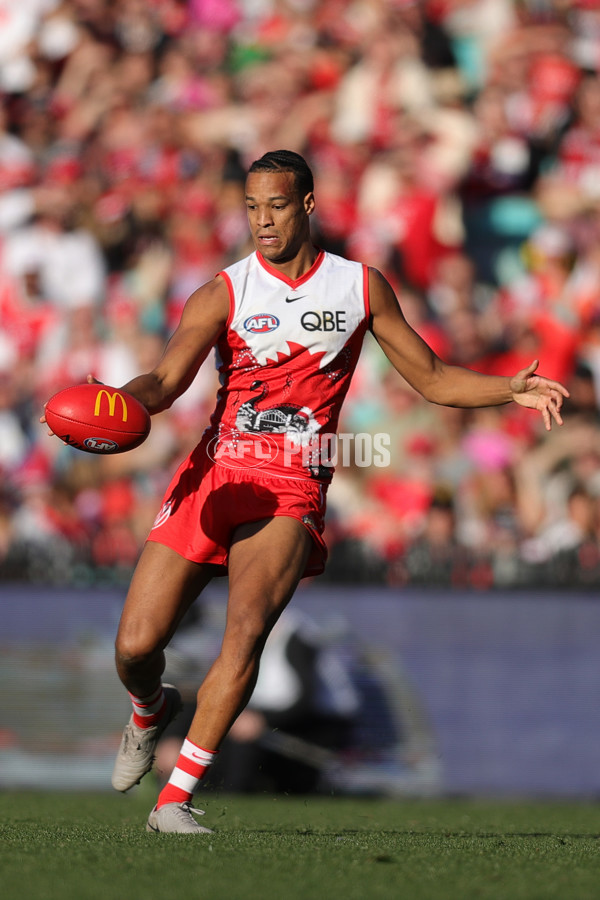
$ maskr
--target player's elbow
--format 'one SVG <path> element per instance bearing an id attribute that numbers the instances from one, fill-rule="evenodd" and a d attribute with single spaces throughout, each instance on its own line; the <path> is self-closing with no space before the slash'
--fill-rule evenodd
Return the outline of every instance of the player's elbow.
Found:
<path id="1" fill-rule="evenodd" d="M 435 360 L 427 371 L 422 373 L 419 377 L 411 381 L 412 385 L 425 400 L 431 403 L 438 405 L 452 406 L 452 392 L 450 389 L 450 382 L 447 373 L 447 368 L 441 361 Z"/>
<path id="2" fill-rule="evenodd" d="M 159 369 L 155 369 L 150 375 L 153 381 L 152 394 L 152 412 L 159 412 L 170 408 L 174 402 L 185 390 L 188 385 L 184 383 L 182 379 L 175 378 L 168 372 L 164 372 Z"/>

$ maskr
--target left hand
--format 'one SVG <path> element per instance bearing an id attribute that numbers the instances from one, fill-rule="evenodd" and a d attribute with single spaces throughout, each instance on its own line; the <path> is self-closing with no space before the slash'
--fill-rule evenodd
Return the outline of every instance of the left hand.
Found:
<path id="1" fill-rule="evenodd" d="M 92 374 L 88 374 L 86 378 L 87 383 L 92 384 L 102 384 L 102 382 L 98 381 Z M 40 416 L 39 421 L 42 424 L 46 424 L 46 419 L 45 412 L 48 401 L 44 402 L 44 413 Z M 54 434 L 48 427 L 48 435 L 52 436 Z"/>
<path id="2" fill-rule="evenodd" d="M 527 368 L 522 370 L 510 379 L 509 387 L 512 393 L 512 399 L 521 406 L 541 410 L 546 430 L 550 430 L 552 426 L 552 418 L 559 425 L 564 424 L 560 412 L 564 398 L 570 397 L 568 390 L 561 383 L 547 379 L 542 376 L 534 374 L 539 364 L 539 360 L 534 360 Z"/>

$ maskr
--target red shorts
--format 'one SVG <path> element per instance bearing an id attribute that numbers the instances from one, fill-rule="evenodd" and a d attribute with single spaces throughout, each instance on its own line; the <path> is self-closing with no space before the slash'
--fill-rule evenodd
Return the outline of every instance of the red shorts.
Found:
<path id="1" fill-rule="evenodd" d="M 324 569 L 328 551 L 323 539 L 326 485 L 307 479 L 288 479 L 264 474 L 254 469 L 232 469 L 215 464 L 207 455 L 202 443 L 190 455 L 177 470 L 165 494 L 163 503 L 148 537 L 152 541 L 168 546 L 185 558 L 195 562 L 227 566 L 230 545 L 235 529 L 242 524 L 276 516 L 290 516 L 302 522 L 314 539 L 303 577 L 320 574 Z"/>

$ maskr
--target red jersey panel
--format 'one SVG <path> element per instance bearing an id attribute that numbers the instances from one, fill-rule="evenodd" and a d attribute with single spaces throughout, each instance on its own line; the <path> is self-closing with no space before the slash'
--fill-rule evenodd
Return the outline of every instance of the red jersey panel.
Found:
<path id="1" fill-rule="evenodd" d="M 217 464 L 233 468 L 260 468 L 266 473 L 291 478 L 305 477 L 328 481 L 334 472 L 330 463 L 340 410 L 359 356 L 369 317 L 367 266 L 321 251 L 309 271 L 295 282 L 271 266 L 258 251 L 222 271 L 230 292 L 230 313 L 226 330 L 217 344 L 217 362 L 221 382 L 216 409 L 202 441 Z"/>

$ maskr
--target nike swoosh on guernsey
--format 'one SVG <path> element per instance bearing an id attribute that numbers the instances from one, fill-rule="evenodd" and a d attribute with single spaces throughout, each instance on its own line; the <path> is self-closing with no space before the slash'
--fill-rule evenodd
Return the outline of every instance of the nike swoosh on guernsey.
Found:
<path id="1" fill-rule="evenodd" d="M 305 298 L 309 295 L 299 295 L 301 296 L 293 297 L 286 297 L 284 302 L 289 303 L 297 301 L 295 300 L 300 300 Z"/>

